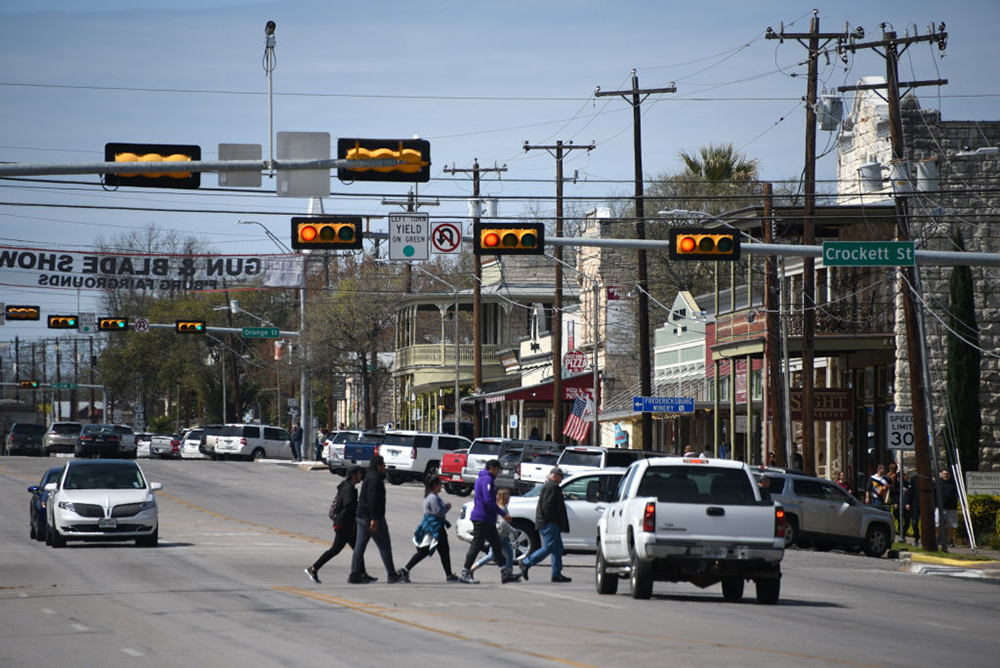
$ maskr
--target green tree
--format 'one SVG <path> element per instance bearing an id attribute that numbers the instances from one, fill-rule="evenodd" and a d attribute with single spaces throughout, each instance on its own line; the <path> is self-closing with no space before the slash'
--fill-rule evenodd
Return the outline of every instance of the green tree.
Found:
<path id="1" fill-rule="evenodd" d="M 981 353 L 979 347 L 979 330 L 975 313 L 973 280 L 970 267 L 956 266 L 952 271 L 949 283 L 950 300 L 946 344 L 946 381 L 947 411 L 946 424 L 947 434 L 953 439 L 964 470 L 975 471 L 979 470 L 981 425 L 982 421 L 979 395 Z M 965 250 L 962 234 L 956 230 L 952 239 L 956 249 L 960 251 Z"/>

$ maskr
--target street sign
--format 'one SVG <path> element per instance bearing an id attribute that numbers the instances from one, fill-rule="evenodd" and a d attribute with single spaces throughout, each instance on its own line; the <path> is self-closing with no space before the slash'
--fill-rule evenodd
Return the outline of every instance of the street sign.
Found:
<path id="1" fill-rule="evenodd" d="M 428 243 L 429 216 L 425 213 L 408 212 L 406 213 L 389 214 L 388 218 L 389 232 L 389 260 L 429 260 Z"/>
<path id="2" fill-rule="evenodd" d="M 149 320 L 145 318 L 138 318 L 135 322 L 134 326 L 134 330 L 138 333 L 145 333 L 149 332 L 150 326 Z"/>
<path id="3" fill-rule="evenodd" d="M 97 331 L 97 319 L 95 313 L 80 313 L 78 316 L 78 331 L 82 333 L 88 333 Z"/>
<path id="4" fill-rule="evenodd" d="M 291 397 L 286 400 L 287 405 L 291 407 L 297 407 L 299 406 L 299 402 L 298 398 L 295 397 Z"/>
<path id="5" fill-rule="evenodd" d="M 436 254 L 456 254 L 461 252 L 462 232 L 460 223 L 440 221 L 432 224 L 431 229 L 431 242 L 432 252 Z"/>
<path id="6" fill-rule="evenodd" d="M 572 350 L 567 352 L 563 358 L 563 366 L 568 373 L 579 373 L 585 370 L 587 361 L 586 355 L 582 352 L 578 350 Z"/>
<path id="7" fill-rule="evenodd" d="M 886 415 L 887 435 L 887 448 L 891 450 L 914 450 L 915 448 L 912 418 L 912 412 L 905 412 L 887 411 Z"/>
<path id="8" fill-rule="evenodd" d="M 51 383 L 49 387 L 52 389 L 64 390 L 63 389 L 69 390 L 78 388 L 78 384 L 69 382 L 59 382 L 55 383 Z"/>
<path id="9" fill-rule="evenodd" d="M 517 430 L 519 423 L 519 418 L 518 414 L 511 414 L 509 417 L 509 428 L 512 430 Z"/>
<path id="10" fill-rule="evenodd" d="M 242 338 L 254 338 L 258 339 L 265 338 L 278 338 L 280 335 L 280 329 L 277 327 L 242 327 Z"/>
<path id="11" fill-rule="evenodd" d="M 844 242 L 824 242 L 822 259 L 825 266 L 915 266 L 914 243 L 910 241 L 846 241 Z"/>
<path id="12" fill-rule="evenodd" d="M 681 397 L 643 397 L 637 396 L 633 398 L 633 410 L 637 412 L 676 413 L 690 413 L 694 411 L 694 399 Z"/>

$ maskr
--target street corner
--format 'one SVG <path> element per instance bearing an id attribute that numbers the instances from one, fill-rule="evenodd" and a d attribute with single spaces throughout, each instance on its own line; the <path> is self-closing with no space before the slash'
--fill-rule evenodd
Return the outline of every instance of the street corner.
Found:
<path id="1" fill-rule="evenodd" d="M 972 579 L 989 579 L 1000 582 L 1000 562 L 994 560 L 988 561 L 972 561 L 901 551 L 899 557 L 901 571 L 925 575 L 936 575 Z"/>

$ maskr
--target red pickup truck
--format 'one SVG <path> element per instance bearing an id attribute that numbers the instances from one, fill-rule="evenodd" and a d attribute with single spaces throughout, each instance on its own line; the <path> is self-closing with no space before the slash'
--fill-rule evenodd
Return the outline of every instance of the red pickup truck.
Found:
<path id="1" fill-rule="evenodd" d="M 466 465 L 468 454 L 467 448 L 443 454 L 440 465 L 439 475 L 445 485 L 445 490 L 452 495 L 461 496 L 466 496 L 471 493 L 474 485 L 463 482 L 462 471 Z"/>

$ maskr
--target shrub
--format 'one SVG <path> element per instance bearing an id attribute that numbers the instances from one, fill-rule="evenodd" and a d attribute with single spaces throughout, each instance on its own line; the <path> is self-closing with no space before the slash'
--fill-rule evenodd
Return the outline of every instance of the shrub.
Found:
<path id="1" fill-rule="evenodd" d="M 970 516 L 972 527 L 978 542 L 987 535 L 1000 534 L 1000 496 L 994 495 L 970 495 L 968 499 Z M 964 523 L 960 522 L 959 527 L 962 536 L 966 534 Z"/>

